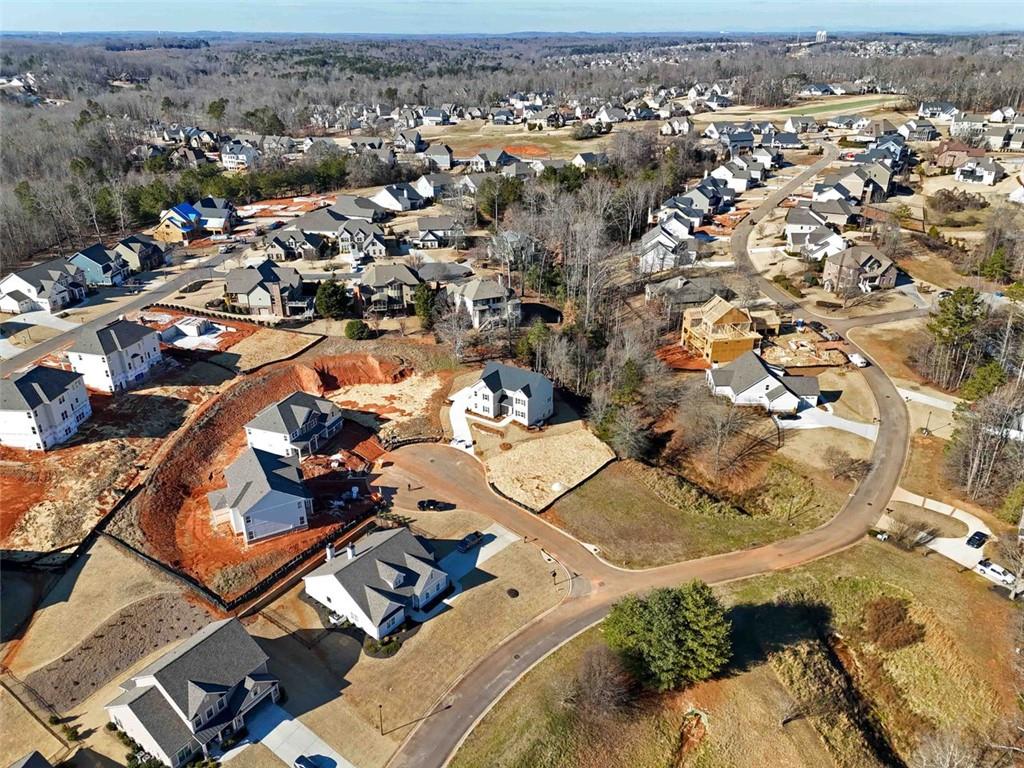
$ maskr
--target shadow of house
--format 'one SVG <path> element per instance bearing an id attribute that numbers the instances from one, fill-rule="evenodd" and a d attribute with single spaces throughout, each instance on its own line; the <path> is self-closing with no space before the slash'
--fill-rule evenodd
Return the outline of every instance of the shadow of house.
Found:
<path id="1" fill-rule="evenodd" d="M 281 687 L 286 695 L 280 704 L 292 717 L 299 717 L 335 700 L 349 685 L 346 676 L 359 659 L 362 652 L 361 642 L 350 633 L 339 631 L 324 632 L 316 629 L 299 629 L 278 637 L 268 638 L 253 635 L 254 639 L 269 657 L 268 671 L 279 679 Z"/>

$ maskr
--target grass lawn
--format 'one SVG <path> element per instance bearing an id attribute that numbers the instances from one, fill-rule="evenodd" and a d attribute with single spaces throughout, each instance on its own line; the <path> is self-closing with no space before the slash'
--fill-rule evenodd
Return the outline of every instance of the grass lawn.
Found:
<path id="1" fill-rule="evenodd" d="M 793 535 L 800 530 L 816 527 L 839 508 L 823 501 L 822 505 L 793 524 L 763 516 L 717 515 L 681 510 L 662 501 L 636 477 L 628 462 L 617 462 L 607 466 L 596 475 L 559 500 L 544 516 L 564 528 L 580 539 L 600 548 L 602 557 L 620 566 L 634 568 L 654 567 L 687 559 L 742 549 Z"/>
<path id="2" fill-rule="evenodd" d="M 847 101 L 828 101 L 821 103 L 810 104 L 803 107 L 799 106 L 777 112 L 782 115 L 808 115 L 853 113 L 888 104 L 894 104 L 900 99 L 891 95 L 879 95 L 877 96 Z"/>
<path id="3" fill-rule="evenodd" d="M 894 512 L 891 516 L 902 522 L 924 529 L 933 531 L 937 537 L 957 537 L 966 536 L 969 530 L 966 524 L 955 518 L 904 502 L 895 502 L 890 505 Z"/>
<path id="4" fill-rule="evenodd" d="M 474 730 L 452 762 L 454 768 L 531 765 L 566 768 L 602 765 L 688 765 L 704 768 L 753 765 L 762 768 L 813 768 L 856 764 L 836 741 L 831 755 L 818 735 L 819 717 L 808 717 L 781 727 L 780 719 L 793 702 L 793 694 L 782 682 L 771 659 L 784 652 L 792 669 L 794 655 L 787 652 L 814 640 L 793 627 L 803 623 L 786 604 L 787 600 L 817 603 L 816 623 L 828 625 L 842 638 L 860 697 L 867 701 L 901 757 L 906 760 L 922 734 L 956 727 L 989 729 L 1015 711 L 1009 660 L 1012 656 L 1011 604 L 996 594 L 982 578 L 958 570 L 942 558 L 902 552 L 891 545 L 871 540 L 833 557 L 799 568 L 720 587 L 717 592 L 731 610 L 737 659 L 725 675 L 676 694 L 648 697 L 633 713 L 603 721 L 597 727 L 579 719 L 563 701 L 585 651 L 602 643 L 600 628 L 591 629 L 544 660 L 509 691 Z M 865 640 L 861 628 L 864 605 L 882 594 L 907 599 L 912 619 L 925 626 L 924 640 L 895 652 L 880 652 Z M 679 753 L 681 724 L 691 705 L 707 714 L 707 729 L 702 742 L 683 759 Z"/>
<path id="5" fill-rule="evenodd" d="M 6 688 L 0 688 L 0 761 L 0 765 L 12 764 L 33 750 L 37 750 L 48 758 L 54 758 L 63 751 L 63 745 L 10 694 Z"/>

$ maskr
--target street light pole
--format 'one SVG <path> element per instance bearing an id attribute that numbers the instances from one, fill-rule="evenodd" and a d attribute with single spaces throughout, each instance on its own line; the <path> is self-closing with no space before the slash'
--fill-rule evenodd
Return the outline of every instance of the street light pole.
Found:
<path id="1" fill-rule="evenodd" d="M 383 705 L 380 703 L 378 704 L 379 716 L 379 731 L 381 736 L 385 735 L 384 734 L 383 728 L 383 724 L 382 709 Z"/>

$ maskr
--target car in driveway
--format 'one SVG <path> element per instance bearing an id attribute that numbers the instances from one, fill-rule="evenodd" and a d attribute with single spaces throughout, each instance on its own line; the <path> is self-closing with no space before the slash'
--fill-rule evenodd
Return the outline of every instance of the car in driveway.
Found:
<path id="1" fill-rule="evenodd" d="M 301 754 L 293 763 L 293 768 L 319 768 L 318 763 L 312 758 Z"/>
<path id="2" fill-rule="evenodd" d="M 457 544 L 456 549 L 461 553 L 465 553 L 478 546 L 483 542 L 484 535 L 481 531 L 474 531 L 466 536 Z"/>
<path id="3" fill-rule="evenodd" d="M 967 538 L 966 543 L 967 546 L 975 549 L 981 549 L 989 539 L 989 535 L 987 533 L 980 531 L 976 531 Z"/>
<path id="4" fill-rule="evenodd" d="M 455 509 L 456 505 L 452 503 L 441 501 L 434 499 L 422 499 L 417 502 L 417 508 L 421 511 L 447 511 Z"/>
<path id="5" fill-rule="evenodd" d="M 974 570 L 978 573 L 998 583 L 1010 586 L 1014 584 L 1017 579 L 1011 573 L 1001 566 L 991 562 L 989 559 L 983 559 L 975 566 Z"/>

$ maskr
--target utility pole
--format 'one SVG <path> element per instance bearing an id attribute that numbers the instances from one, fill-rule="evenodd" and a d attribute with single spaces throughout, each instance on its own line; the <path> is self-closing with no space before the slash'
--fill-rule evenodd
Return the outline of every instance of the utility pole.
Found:
<path id="1" fill-rule="evenodd" d="M 384 734 L 383 727 L 382 710 L 383 706 L 380 702 L 378 705 L 379 715 L 379 732 L 382 737 Z"/>

